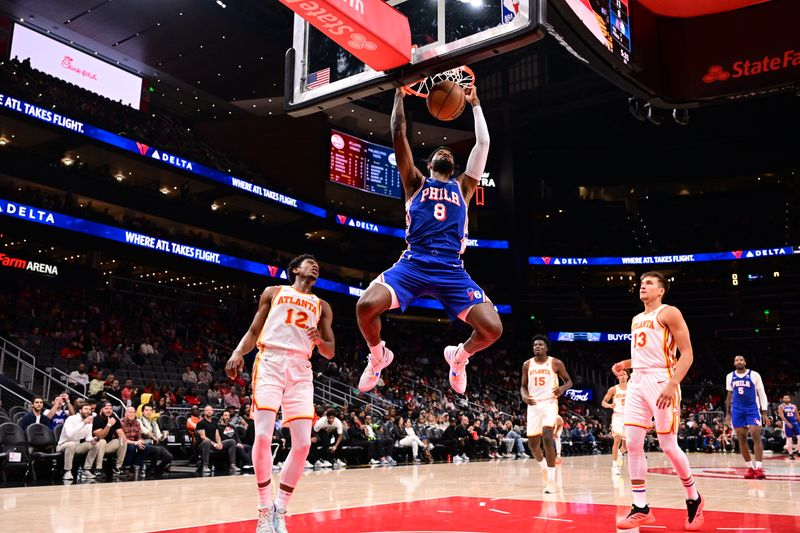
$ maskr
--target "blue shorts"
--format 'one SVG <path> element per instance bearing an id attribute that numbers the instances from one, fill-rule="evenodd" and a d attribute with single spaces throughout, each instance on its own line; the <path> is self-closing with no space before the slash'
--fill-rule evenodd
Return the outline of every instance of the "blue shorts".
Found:
<path id="1" fill-rule="evenodd" d="M 438 253 L 434 251 L 420 252 L 407 250 L 393 266 L 381 274 L 375 281 L 388 286 L 393 290 L 400 307 L 403 311 L 417 299 L 422 296 L 429 296 L 439 301 L 452 319 L 456 319 L 460 313 L 477 304 L 489 301 L 481 287 L 474 282 L 463 267 L 463 262 L 457 254 Z"/>
<path id="2" fill-rule="evenodd" d="M 788 423 L 784 427 L 784 432 L 786 437 L 789 438 L 796 437 L 800 437 L 800 424 L 797 420 L 791 421 L 792 420 L 787 420 Z"/>
<path id="3" fill-rule="evenodd" d="M 732 407 L 732 424 L 733 428 L 741 428 L 751 426 L 762 426 L 761 414 L 757 408 L 758 407 L 739 409 Z"/>

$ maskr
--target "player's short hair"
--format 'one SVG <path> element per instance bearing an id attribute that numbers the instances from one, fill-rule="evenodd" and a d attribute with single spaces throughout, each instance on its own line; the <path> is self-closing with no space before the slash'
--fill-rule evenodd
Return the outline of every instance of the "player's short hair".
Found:
<path id="1" fill-rule="evenodd" d="M 447 151 L 454 157 L 455 155 L 452 149 L 449 147 L 445 145 L 441 145 L 441 146 L 436 147 L 430 154 L 427 159 L 427 162 L 430 163 L 433 161 L 434 156 L 437 152 L 441 150 L 445 150 Z"/>
<path id="2" fill-rule="evenodd" d="M 551 343 L 547 336 L 541 334 L 537 334 L 532 337 L 531 342 L 532 346 L 535 342 L 535 341 L 540 340 L 544 342 L 549 350 L 551 346 Z"/>
<path id="3" fill-rule="evenodd" d="M 645 279 L 649 277 L 656 278 L 661 286 L 665 291 L 665 295 L 669 290 L 670 286 L 670 282 L 664 275 L 659 272 L 655 271 L 648 271 L 640 276 L 640 281 Z"/>
<path id="4" fill-rule="evenodd" d="M 294 283 L 296 277 L 292 270 L 299 267 L 305 260 L 311 260 L 317 263 L 319 263 L 314 256 L 310 254 L 303 254 L 296 257 L 289 262 L 287 274 L 289 278 L 290 283 Z"/>

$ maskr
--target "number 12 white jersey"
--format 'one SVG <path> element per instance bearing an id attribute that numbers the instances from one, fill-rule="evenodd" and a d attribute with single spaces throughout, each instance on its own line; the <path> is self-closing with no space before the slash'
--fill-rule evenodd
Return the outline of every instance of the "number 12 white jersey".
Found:
<path id="1" fill-rule="evenodd" d="M 290 286 L 280 286 L 272 300 L 270 310 L 257 342 L 259 354 L 272 350 L 287 351 L 305 354 L 310 358 L 315 346 L 308 337 L 306 332 L 310 328 L 316 328 L 321 314 L 321 301 L 316 295 L 300 292 Z"/>

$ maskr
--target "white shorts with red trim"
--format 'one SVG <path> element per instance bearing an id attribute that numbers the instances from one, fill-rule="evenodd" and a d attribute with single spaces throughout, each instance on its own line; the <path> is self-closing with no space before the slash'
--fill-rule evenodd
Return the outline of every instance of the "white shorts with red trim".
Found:
<path id="1" fill-rule="evenodd" d="M 624 415 L 622 414 L 615 413 L 612 415 L 611 426 L 612 436 L 622 436 L 624 439 Z"/>
<path id="2" fill-rule="evenodd" d="M 556 399 L 550 400 L 539 401 L 534 405 L 528 405 L 527 410 L 527 437 L 533 437 L 542 435 L 544 427 L 554 428 L 556 424 L 556 420 L 558 415 L 558 403 Z"/>
<path id="3" fill-rule="evenodd" d="M 680 387 L 669 405 L 661 409 L 657 407 L 657 399 L 670 377 L 667 369 L 654 369 L 652 370 L 634 370 L 629 382 L 624 409 L 624 426 L 635 426 L 650 429 L 654 418 L 657 433 L 664 434 L 677 432 L 680 422 Z"/>
<path id="4" fill-rule="evenodd" d="M 313 394 L 313 374 L 311 368 L 311 362 L 301 354 L 288 355 L 274 352 L 262 352 L 257 355 L 252 374 L 253 388 L 253 407 L 257 410 L 269 410 L 277 413 L 280 407 L 284 423 L 297 419 L 313 419 L 314 413 Z"/>

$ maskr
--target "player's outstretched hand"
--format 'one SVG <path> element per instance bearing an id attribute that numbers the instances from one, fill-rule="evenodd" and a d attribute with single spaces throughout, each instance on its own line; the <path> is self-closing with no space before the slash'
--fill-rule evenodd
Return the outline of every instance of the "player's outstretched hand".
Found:
<path id="1" fill-rule="evenodd" d="M 671 406 L 671 404 L 675 397 L 677 390 L 677 386 L 673 381 L 668 381 L 660 393 L 656 403 L 659 409 L 663 409 Z"/>
<path id="2" fill-rule="evenodd" d="M 611 370 L 614 375 L 618 377 L 625 371 L 624 364 L 621 362 L 617 362 L 612 366 Z"/>
<path id="3" fill-rule="evenodd" d="M 477 86 L 471 86 L 473 87 L 468 87 L 464 89 L 465 96 L 466 102 L 473 106 L 481 105 L 477 95 Z"/>
<path id="4" fill-rule="evenodd" d="M 403 98 L 405 97 L 407 93 L 405 91 L 403 87 L 397 87 L 396 90 L 395 96 L 398 97 Z"/>
<path id="5" fill-rule="evenodd" d="M 320 331 L 315 327 L 313 327 L 306 330 L 307 335 L 313 344 L 318 345 L 322 343 L 322 339 Z"/>
<path id="6" fill-rule="evenodd" d="M 228 361 L 227 361 L 225 369 L 226 373 L 230 379 L 235 379 L 244 367 L 244 363 L 243 356 L 236 354 L 232 354 Z"/>

